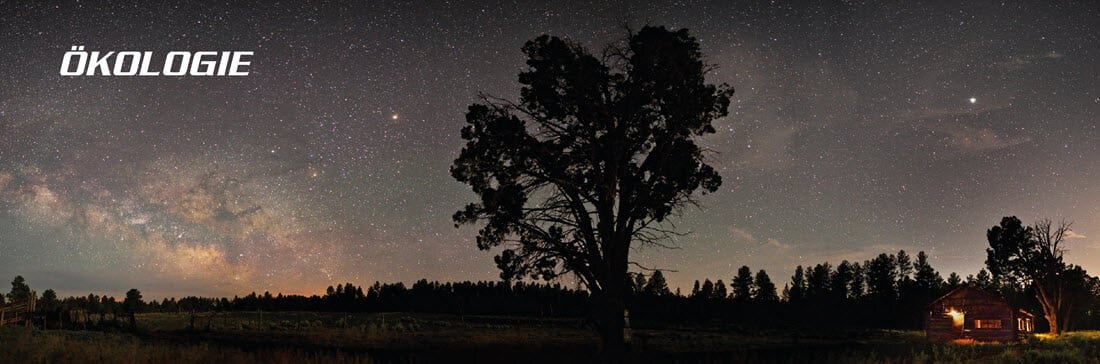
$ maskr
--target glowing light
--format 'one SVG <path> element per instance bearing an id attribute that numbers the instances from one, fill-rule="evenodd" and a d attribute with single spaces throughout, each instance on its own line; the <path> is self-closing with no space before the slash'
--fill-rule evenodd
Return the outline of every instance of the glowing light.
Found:
<path id="1" fill-rule="evenodd" d="M 973 97 L 972 97 L 970 98 L 969 99 L 969 103 L 974 104 L 976 103 L 977 99 Z"/>
<path id="2" fill-rule="evenodd" d="M 964 319 L 964 313 L 958 311 L 953 308 L 949 310 L 948 309 L 947 314 L 952 317 L 953 322 L 954 326 L 962 326 Z"/>
<path id="3" fill-rule="evenodd" d="M 392 116 L 391 114 L 391 119 L 393 120 L 397 120 L 399 119 L 399 115 L 397 114 L 393 114 Z"/>

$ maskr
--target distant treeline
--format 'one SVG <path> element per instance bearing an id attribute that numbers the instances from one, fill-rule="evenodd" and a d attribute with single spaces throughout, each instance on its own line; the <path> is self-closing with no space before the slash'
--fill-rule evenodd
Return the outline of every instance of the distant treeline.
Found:
<path id="1" fill-rule="evenodd" d="M 929 264 L 925 252 L 919 252 L 914 259 L 903 250 L 895 254 L 883 254 L 863 262 L 842 261 L 835 266 L 825 263 L 806 267 L 798 266 L 789 280 L 779 290 L 765 270 L 754 272 L 748 267 L 741 267 L 727 284 L 724 279 L 696 281 L 690 292 L 670 291 L 662 271 L 640 272 L 630 275 L 628 305 L 632 316 L 650 324 L 680 321 L 719 321 L 755 327 L 775 327 L 922 328 L 929 302 L 964 284 L 1000 294 L 1018 307 L 1041 313 L 1032 298 L 1035 294 L 1027 289 L 997 282 L 986 269 L 964 279 L 953 272 L 945 279 Z M 521 282 L 464 282 L 444 283 L 421 280 L 408 287 L 402 283 L 384 284 L 377 282 L 367 288 L 348 283 L 328 287 L 324 295 L 286 295 L 267 292 L 229 298 L 189 297 L 143 301 L 139 290 L 131 290 L 123 300 L 95 295 L 58 299 L 52 289 L 44 291 L 37 307 L 44 312 L 80 309 L 92 314 L 116 316 L 133 312 L 283 311 L 413 312 L 489 315 L 517 315 L 551 317 L 586 317 L 589 313 L 588 292 L 557 284 Z M 1100 300 L 1094 294 L 1090 300 L 1077 305 L 1074 322 L 1074 329 L 1100 328 Z M 7 300 L 19 300 L 31 292 L 21 277 L 17 276 Z M 1100 289 L 1094 277 L 1090 284 Z"/>
<path id="2" fill-rule="evenodd" d="M 160 300 L 143 300 L 139 290 L 132 288 L 122 300 L 107 295 L 99 296 L 94 294 L 58 299 L 54 291 L 49 289 L 43 292 L 38 302 L 39 311 L 48 312 L 62 310 L 82 309 L 91 314 L 118 316 L 130 313 L 156 312 L 265 311 L 400 312 L 422 312 L 435 313 L 564 316 L 580 316 L 585 314 L 587 291 L 565 288 L 560 284 L 517 282 L 431 282 L 422 279 L 409 287 L 402 283 L 384 284 L 377 282 L 368 288 L 348 283 L 329 287 L 324 295 L 290 295 L 254 292 L 244 296 L 226 297 L 199 297 L 167 298 Z M 8 295 L 8 301 L 22 301 L 31 291 L 20 275 L 13 282 L 13 293 Z"/>

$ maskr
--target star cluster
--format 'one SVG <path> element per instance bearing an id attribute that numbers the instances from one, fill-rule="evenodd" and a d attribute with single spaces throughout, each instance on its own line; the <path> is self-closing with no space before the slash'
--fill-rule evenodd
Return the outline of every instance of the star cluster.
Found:
<path id="1" fill-rule="evenodd" d="M 1100 11 L 1090 3 L 974 2 L 947 7 L 931 2 L 780 4 L 621 1 L 573 5 L 556 2 L 428 2 L 330 2 L 291 4 L 136 3 L 132 5 L 34 2 L 0 4 L 0 254 L 0 278 L 22 273 L 34 284 L 72 294 L 140 288 L 150 296 L 258 292 L 317 293 L 333 282 L 494 279 L 492 254 L 476 250 L 473 227 L 454 228 L 449 216 L 475 196 L 449 176 L 448 167 L 459 151 L 465 107 L 483 94 L 515 98 L 523 42 L 544 33 L 572 38 L 595 49 L 624 35 L 621 23 L 686 27 L 699 38 L 708 61 L 716 65 L 710 80 L 735 87 L 730 116 L 717 122 L 718 133 L 704 140 L 725 184 L 680 219 L 679 250 L 641 250 L 634 253 L 644 264 L 677 271 L 666 274 L 673 286 L 687 287 L 694 278 L 730 278 L 741 264 L 766 269 L 781 282 L 797 264 L 862 260 L 882 252 L 925 250 L 941 272 L 973 273 L 984 264 L 984 230 L 1006 215 L 1075 221 L 1068 260 L 1099 271 L 1100 192 L 1095 187 L 1100 168 L 1100 65 Z M 97 51 L 254 50 L 248 77 L 60 77 L 61 56 L 75 44 Z"/>

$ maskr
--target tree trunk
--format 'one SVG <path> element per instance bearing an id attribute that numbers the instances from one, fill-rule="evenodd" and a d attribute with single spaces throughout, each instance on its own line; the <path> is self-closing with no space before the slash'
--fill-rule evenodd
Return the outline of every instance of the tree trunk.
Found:
<path id="1" fill-rule="evenodd" d="M 626 361 L 627 347 L 624 339 L 625 287 L 627 276 L 627 255 L 626 244 L 621 244 L 617 246 L 625 249 L 615 252 L 609 256 L 608 272 L 602 293 L 600 309 L 600 333 L 602 344 L 603 361 L 615 363 Z"/>
<path id="2" fill-rule="evenodd" d="M 607 297 L 601 315 L 600 333 L 602 346 L 602 355 L 605 362 L 624 362 L 627 350 L 623 335 L 624 327 L 623 313 L 625 307 L 621 298 Z"/>
<path id="3" fill-rule="evenodd" d="M 1064 333 L 1069 331 L 1070 316 L 1072 311 L 1069 310 L 1068 309 L 1061 319 L 1062 320 L 1062 324 L 1060 328 L 1060 333 Z"/>
<path id="4" fill-rule="evenodd" d="M 1042 287 L 1036 287 L 1036 296 L 1044 312 L 1044 316 L 1048 322 L 1048 334 L 1056 336 L 1060 334 L 1060 329 L 1061 329 L 1056 304 L 1049 299 Z"/>

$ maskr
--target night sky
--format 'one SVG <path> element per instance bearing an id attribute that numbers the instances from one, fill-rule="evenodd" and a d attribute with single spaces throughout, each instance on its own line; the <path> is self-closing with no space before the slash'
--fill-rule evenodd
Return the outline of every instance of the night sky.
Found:
<path id="1" fill-rule="evenodd" d="M 666 269 L 670 284 L 688 290 L 692 281 L 706 277 L 728 281 L 742 264 L 765 270 L 782 286 L 796 265 L 868 259 L 881 252 L 925 250 L 940 273 L 972 274 L 984 265 L 985 230 L 1009 214 L 1030 222 L 1043 217 L 1074 221 L 1068 261 L 1100 273 L 1100 59 L 1100 11 L 1095 3 L 916 2 L 732 5 L 728 1 L 660 3 L 631 1 L 576 5 L 560 2 L 430 2 L 199 5 L 150 2 L 129 6 L 0 2 L 0 280 L 23 274 L 35 289 L 53 288 L 63 295 L 93 292 L 118 295 L 135 286 L 148 297 L 243 294 L 253 291 L 318 293 L 339 282 L 496 279 L 493 254 L 475 249 L 475 226 L 454 227 L 450 215 L 476 197 L 447 170 L 460 149 L 465 108 L 481 93 L 518 98 L 517 73 L 523 69 L 522 43 L 543 33 L 569 37 L 595 48 L 626 35 L 620 24 L 686 27 L 700 40 L 708 62 L 719 65 L 709 78 L 735 87 L 730 113 L 703 142 L 725 183 L 679 220 L 681 250 L 635 250 L 639 263 Z M 77 44 L 91 51 L 255 51 L 249 77 L 63 77 L 58 74 L 63 54 Z"/>

